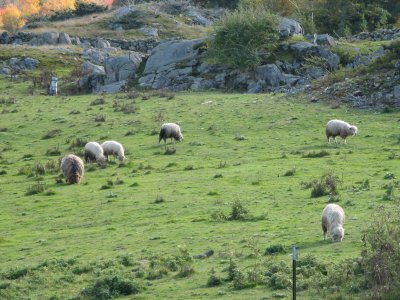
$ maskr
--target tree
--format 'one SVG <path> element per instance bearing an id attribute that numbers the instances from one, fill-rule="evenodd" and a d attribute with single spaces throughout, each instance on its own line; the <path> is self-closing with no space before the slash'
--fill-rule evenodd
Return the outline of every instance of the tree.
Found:
<path id="1" fill-rule="evenodd" d="M 11 4 L 11 5 L 6 6 L 1 12 L 1 13 L 0 17 L 3 28 L 11 33 L 14 33 L 25 24 L 25 20 L 23 19 L 21 11 L 20 11 L 16 5 Z"/>
<path id="2" fill-rule="evenodd" d="M 24 17 L 32 15 L 38 13 L 40 9 L 40 0 L 19 0 L 17 4 L 16 4 L 22 13 Z"/>
<path id="3" fill-rule="evenodd" d="M 47 15 L 52 13 L 55 12 L 63 10 L 74 10 L 75 6 L 75 0 L 46 0 L 42 5 L 40 11 L 41 15 Z"/>

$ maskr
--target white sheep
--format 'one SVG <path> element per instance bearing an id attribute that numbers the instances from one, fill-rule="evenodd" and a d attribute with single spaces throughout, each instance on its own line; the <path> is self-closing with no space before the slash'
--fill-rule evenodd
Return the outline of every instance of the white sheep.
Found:
<path id="1" fill-rule="evenodd" d="M 182 135 L 180 126 L 174 123 L 165 123 L 161 126 L 159 136 L 159 144 L 161 140 L 164 140 L 165 144 L 168 138 L 171 138 L 171 144 L 173 138 L 175 141 L 179 141 L 183 140 L 183 135 Z"/>
<path id="2" fill-rule="evenodd" d="M 95 161 L 100 165 L 104 164 L 106 160 L 103 149 L 97 142 L 89 142 L 85 145 L 84 150 L 85 148 L 84 158 L 86 163 L 90 162 Z"/>
<path id="3" fill-rule="evenodd" d="M 84 163 L 78 156 L 71 154 L 66 156 L 61 160 L 60 168 L 64 176 L 67 183 L 72 184 L 79 184 L 84 174 Z"/>
<path id="4" fill-rule="evenodd" d="M 330 231 L 332 240 L 338 242 L 343 240 L 344 234 L 344 230 L 343 225 L 345 221 L 345 214 L 343 208 L 336 204 L 327 204 L 322 213 L 322 221 L 323 237 L 325 241 L 327 232 Z"/>
<path id="5" fill-rule="evenodd" d="M 100 145 L 103 148 L 104 154 L 107 160 L 109 155 L 112 155 L 120 161 L 123 161 L 125 158 L 123 145 L 116 141 L 106 141 Z"/>
<path id="6" fill-rule="evenodd" d="M 332 136 L 333 137 L 335 141 L 335 143 L 337 143 L 336 136 L 340 136 L 344 140 L 344 144 L 346 144 L 346 138 L 349 136 L 354 136 L 358 133 L 358 128 L 356 126 L 348 124 L 348 123 L 341 120 L 331 120 L 327 123 L 326 128 L 326 136 L 329 144 Z"/>

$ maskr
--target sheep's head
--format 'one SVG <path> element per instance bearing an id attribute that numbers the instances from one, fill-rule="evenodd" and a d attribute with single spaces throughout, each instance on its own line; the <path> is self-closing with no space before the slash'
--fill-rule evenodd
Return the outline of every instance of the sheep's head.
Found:
<path id="1" fill-rule="evenodd" d="M 104 155 L 100 155 L 102 156 L 98 157 L 97 162 L 98 165 L 100 166 L 104 166 L 106 163 L 106 157 Z"/>
<path id="2" fill-rule="evenodd" d="M 179 142 L 183 140 L 183 136 L 180 132 L 175 138 L 175 140 Z"/>
<path id="3" fill-rule="evenodd" d="M 357 135 L 358 129 L 356 126 L 353 125 L 349 127 L 349 129 L 350 133 L 354 136 Z"/>
<path id="4" fill-rule="evenodd" d="M 341 242 L 343 238 L 344 234 L 344 230 L 343 227 L 339 226 L 340 227 L 336 227 L 332 228 L 331 233 L 332 240 L 336 242 Z"/>

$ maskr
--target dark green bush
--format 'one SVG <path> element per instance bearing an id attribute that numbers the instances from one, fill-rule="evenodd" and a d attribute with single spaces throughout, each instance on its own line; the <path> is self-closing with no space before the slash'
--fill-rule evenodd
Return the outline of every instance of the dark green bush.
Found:
<path id="1" fill-rule="evenodd" d="M 212 287 L 217 286 L 222 284 L 222 279 L 216 275 L 214 268 L 212 268 L 210 272 L 210 276 L 207 281 L 207 285 L 208 287 Z"/>
<path id="2" fill-rule="evenodd" d="M 101 278 L 96 280 L 92 286 L 85 288 L 81 294 L 92 299 L 109 299 L 120 296 L 125 295 L 129 295 L 136 294 L 143 290 L 143 285 L 137 281 L 131 279 L 125 278 L 119 275 L 107 277 Z"/>
<path id="3" fill-rule="evenodd" d="M 24 268 L 14 268 L 9 270 L 2 276 L 5 278 L 11 280 L 19 279 L 19 278 L 23 277 L 28 274 L 29 270 L 27 267 L 22 267 Z"/>
<path id="4" fill-rule="evenodd" d="M 373 218 L 371 225 L 363 233 L 362 240 L 364 243 L 362 254 L 362 264 L 364 268 L 369 288 L 374 299 L 384 299 L 387 294 L 398 292 L 400 287 L 398 279 L 398 274 L 400 274 L 400 228 L 398 225 L 400 222 L 400 207 L 396 205 L 389 208 L 379 207 Z"/>
<path id="5" fill-rule="evenodd" d="M 25 193 L 26 196 L 28 196 L 41 193 L 46 190 L 46 186 L 44 182 L 40 181 L 38 181 L 35 185 L 29 186 L 26 192 Z"/>
<path id="6" fill-rule="evenodd" d="M 313 180 L 310 184 L 312 189 L 311 192 L 311 198 L 315 198 L 320 197 L 326 195 L 337 196 L 339 193 L 337 189 L 338 181 L 339 181 L 338 177 L 333 174 L 333 173 L 330 172 L 325 174 L 318 180 Z"/>
<path id="7" fill-rule="evenodd" d="M 77 1 L 75 7 L 75 9 L 74 14 L 77 16 L 82 16 L 90 14 L 103 12 L 107 10 L 107 7 L 100 5 L 97 4 L 93 2 L 89 2 Z"/>
<path id="8" fill-rule="evenodd" d="M 232 204 L 232 208 L 231 213 L 228 218 L 230 220 L 242 220 L 246 219 L 246 217 L 249 211 L 248 210 L 241 201 L 237 200 Z"/>
<path id="9" fill-rule="evenodd" d="M 264 254 L 267 255 L 272 255 L 276 254 L 285 253 L 287 252 L 284 246 L 280 244 L 276 244 L 278 245 L 273 245 L 269 247 L 267 247 Z"/>
<path id="10" fill-rule="evenodd" d="M 268 57 L 271 51 L 275 48 L 279 38 L 278 31 L 278 17 L 265 10 L 245 9 L 239 9 L 225 15 L 214 25 L 214 37 L 209 42 L 209 48 L 207 52 L 208 57 L 211 62 L 223 64 L 242 69 L 254 68 L 260 65 L 262 61 Z"/>

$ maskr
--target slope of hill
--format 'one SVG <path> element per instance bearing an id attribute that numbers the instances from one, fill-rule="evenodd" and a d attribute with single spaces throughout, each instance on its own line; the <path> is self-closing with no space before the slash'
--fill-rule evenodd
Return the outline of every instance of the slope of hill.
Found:
<path id="1" fill-rule="evenodd" d="M 300 261 L 314 263 L 305 266 L 300 295 L 312 297 L 312 287 L 328 275 L 315 271 L 315 264 L 330 270 L 344 259 L 360 257 L 362 230 L 369 226 L 372 214 L 376 207 L 392 203 L 398 192 L 398 172 L 399 144 L 397 114 L 355 110 L 344 107 L 333 109 L 322 103 L 312 103 L 300 97 L 289 98 L 270 94 L 249 95 L 208 93 L 135 93 L 114 95 L 59 96 L 29 96 L 29 84 L 1 77 L 0 83 L 3 94 L 1 98 L 0 186 L 2 195 L 1 225 L 1 298 L 105 298 L 137 293 L 145 299 L 176 298 L 206 299 L 213 298 L 230 299 L 257 298 L 275 295 L 289 296 L 290 280 L 290 245 L 297 244 Z M 66 185 L 59 175 L 58 159 L 68 153 L 82 154 L 84 142 L 117 139 L 126 147 L 127 160 L 122 164 L 112 161 L 104 169 L 88 163 L 81 185 Z M 322 209 L 330 201 L 339 202 L 345 209 L 347 217 L 345 238 L 342 243 L 323 242 L 320 221 Z M 359 135 L 348 139 L 348 144 L 327 144 L 324 133 L 326 121 L 335 118 L 345 119 L 359 127 Z M 176 121 L 183 127 L 184 142 L 174 145 L 158 145 L 158 128 L 164 121 Z M 338 184 L 334 194 L 311 198 L 310 187 L 327 173 Z M 244 277 L 238 281 L 230 281 L 227 269 L 232 263 L 238 266 Z M 214 256 L 199 260 L 190 258 L 209 249 L 214 251 Z M 217 287 L 207 286 L 213 269 L 216 277 L 223 279 Z M 282 248 L 277 256 L 263 256 L 264 252 Z M 267 277 L 264 270 L 280 270 L 272 272 Z"/>

